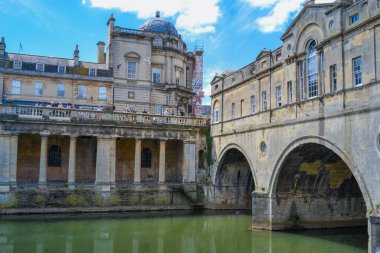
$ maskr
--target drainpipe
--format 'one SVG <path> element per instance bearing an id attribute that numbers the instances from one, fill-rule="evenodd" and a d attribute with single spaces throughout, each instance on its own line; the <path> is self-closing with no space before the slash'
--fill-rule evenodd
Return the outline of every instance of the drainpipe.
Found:
<path id="1" fill-rule="evenodd" d="M 341 50 L 342 56 L 342 70 L 343 76 L 342 74 L 343 88 L 343 109 L 345 109 L 346 105 L 346 100 L 345 87 L 346 83 L 345 78 L 345 61 L 344 44 L 344 43 L 343 24 L 343 15 L 341 11 L 341 24 L 342 42 Z"/>

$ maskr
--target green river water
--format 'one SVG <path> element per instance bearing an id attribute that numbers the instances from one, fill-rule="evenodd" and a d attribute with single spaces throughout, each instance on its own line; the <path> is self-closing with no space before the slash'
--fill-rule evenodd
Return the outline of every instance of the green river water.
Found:
<path id="1" fill-rule="evenodd" d="M 136 215 L 129 215 L 116 214 L 112 215 L 99 215 L 35 216 L 4 217 L 0 219 L 0 253 L 40 253 L 44 252 L 61 253 L 84 253 L 88 252 L 101 253 L 193 253 L 240 253 L 244 252 L 271 253 L 323 253 L 327 252 L 338 253 L 362 253 L 367 252 L 367 236 L 366 229 L 322 230 L 303 231 L 295 233 L 279 232 L 251 231 L 251 216 L 244 214 L 195 215 L 172 215 L 149 217 L 143 217 Z"/>

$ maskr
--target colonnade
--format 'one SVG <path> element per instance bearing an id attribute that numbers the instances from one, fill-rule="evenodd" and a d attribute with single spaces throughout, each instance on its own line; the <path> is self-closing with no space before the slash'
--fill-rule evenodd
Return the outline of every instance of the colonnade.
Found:
<path id="1" fill-rule="evenodd" d="M 110 136 L 96 136 L 97 141 L 95 185 L 102 191 L 109 191 L 115 183 L 116 165 L 116 142 L 118 137 Z M 0 192 L 8 192 L 11 187 L 17 187 L 17 162 L 18 152 L 24 152 L 23 147 L 18 147 L 19 140 L 19 135 L 10 134 L 6 135 L 2 134 L 0 138 Z M 183 141 L 183 146 L 182 183 L 191 183 L 195 182 L 196 165 L 196 146 L 195 141 Z M 39 134 L 41 139 L 39 162 L 38 185 L 42 187 L 47 184 L 48 152 L 48 143 L 49 133 L 43 132 Z M 81 158 L 77 158 L 77 143 L 78 135 L 69 135 L 70 140 L 68 157 L 67 184 L 69 188 L 74 188 L 76 183 L 76 160 Z M 166 181 L 166 147 L 167 139 L 161 138 L 159 142 L 158 183 L 163 185 Z M 133 181 L 134 184 L 141 184 L 141 166 L 142 138 L 135 138 L 134 170 Z"/>

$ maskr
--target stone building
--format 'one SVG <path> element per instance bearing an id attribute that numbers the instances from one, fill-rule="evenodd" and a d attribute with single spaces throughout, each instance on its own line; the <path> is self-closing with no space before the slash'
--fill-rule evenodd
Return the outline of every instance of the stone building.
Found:
<path id="1" fill-rule="evenodd" d="M 365 225 L 368 221 L 373 253 L 380 244 L 379 233 L 380 193 L 379 189 L 380 139 L 380 71 L 380 4 L 378 0 L 338 0 L 332 3 L 318 4 L 308 1 L 281 37 L 282 46 L 273 50 L 263 49 L 255 60 L 238 70 L 217 74 L 211 82 L 212 98 L 212 120 L 211 133 L 213 140 L 213 153 L 215 162 L 212 171 L 213 186 L 205 188 L 206 199 L 212 203 L 253 207 L 253 228 L 267 229 L 332 227 Z"/>
<path id="2" fill-rule="evenodd" d="M 1 199 L 6 202 L 18 196 L 26 196 L 25 191 L 39 191 L 36 187 L 49 189 L 53 192 L 58 189 L 63 191 L 59 205 L 79 185 L 91 189 L 95 186 L 98 192 L 112 192 L 123 187 L 133 190 L 137 184 L 143 192 L 143 185 L 160 185 L 165 201 L 167 192 L 173 192 L 172 184 L 178 189 L 194 189 L 200 148 L 204 146 L 201 141 L 200 128 L 206 125 L 206 118 L 197 118 L 189 114 L 189 105 L 193 96 L 192 83 L 194 53 L 188 52 L 185 44 L 173 24 L 161 18 L 158 11 L 156 17 L 147 21 L 138 29 L 123 28 L 115 25 L 115 20 L 112 14 L 107 23 L 108 31 L 107 43 L 98 42 L 98 63 L 80 61 L 79 46 L 75 47 L 73 59 L 68 59 L 12 53 L 7 51 L 4 37 L 0 44 L 0 94 L 2 101 L 0 108 L 0 189 L 7 197 Z M 53 201 L 51 195 L 44 195 L 42 199 L 48 204 Z M 18 198 L 18 205 L 30 205 L 31 200 L 23 201 Z"/>

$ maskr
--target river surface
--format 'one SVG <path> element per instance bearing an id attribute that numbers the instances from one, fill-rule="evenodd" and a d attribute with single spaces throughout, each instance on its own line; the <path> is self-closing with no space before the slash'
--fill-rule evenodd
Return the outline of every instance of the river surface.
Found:
<path id="1" fill-rule="evenodd" d="M 0 253 L 40 253 L 44 252 L 61 253 L 84 253 L 88 252 L 101 253 L 210 253 L 241 253 L 245 252 L 270 253 L 340 253 L 367 253 L 367 236 L 366 229 L 322 230 L 303 231 L 295 233 L 279 232 L 250 231 L 251 219 L 250 215 L 242 214 L 196 215 L 167 215 L 163 217 L 144 217 L 133 215 L 112 214 L 114 215 L 74 215 L 56 216 L 58 215 L 5 217 L 0 218 Z"/>

